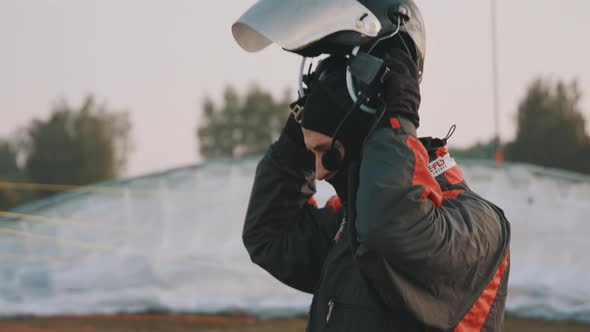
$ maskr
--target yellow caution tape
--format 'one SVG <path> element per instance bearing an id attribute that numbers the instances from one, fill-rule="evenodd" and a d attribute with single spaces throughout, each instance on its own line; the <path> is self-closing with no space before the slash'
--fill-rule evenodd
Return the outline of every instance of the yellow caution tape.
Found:
<path id="1" fill-rule="evenodd" d="M 83 249 L 112 253 L 123 255 L 127 255 L 147 258 L 156 261 L 160 261 L 165 263 L 169 263 L 187 265 L 193 265 L 201 267 L 212 267 L 212 268 L 228 270 L 230 272 L 235 272 L 235 269 L 222 263 L 214 263 L 192 258 L 175 258 L 161 257 L 123 250 L 120 249 L 113 246 L 67 239 L 54 236 L 37 234 L 15 230 L 10 228 L 0 227 L 0 233 L 6 234 L 39 241 L 55 243 L 59 245 L 71 246 Z"/>
<path id="2" fill-rule="evenodd" d="M 121 193 L 127 191 L 131 193 L 153 194 L 159 192 L 155 189 L 139 189 L 127 187 L 90 186 L 61 185 L 51 184 L 24 183 L 14 182 L 8 182 L 0 181 L 0 189 L 12 189 L 36 191 L 49 191 L 53 192 L 74 191 L 90 192 L 109 193 Z"/>
<path id="3" fill-rule="evenodd" d="M 18 261 L 19 263 L 23 262 L 32 263 L 38 263 L 45 262 L 43 263 L 63 262 L 70 261 L 74 259 L 74 257 L 56 256 L 41 256 L 43 255 L 36 256 L 29 254 L 25 255 L 21 254 L 16 254 L 2 253 L 0 256 L 0 262 L 9 261 Z"/>
<path id="4" fill-rule="evenodd" d="M 61 245 L 67 245 L 74 246 L 80 248 L 99 251 L 108 252 L 117 252 L 118 250 L 112 246 L 96 244 L 73 240 L 68 240 L 53 236 L 37 234 L 19 231 L 12 229 L 8 228 L 0 227 L 0 233 L 8 234 L 30 239 L 38 240 L 43 241 L 54 242 Z"/>
<path id="5" fill-rule="evenodd" d="M 128 233 L 147 234 L 155 234 L 157 233 L 149 230 L 134 229 L 130 229 L 123 227 L 119 227 L 107 225 L 100 224 L 95 222 L 83 221 L 79 221 L 67 219 L 60 218 L 48 217 L 37 215 L 33 215 L 18 213 L 4 211 L 0 211 L 0 217 L 4 217 L 35 222 L 39 222 L 51 224 L 66 225 L 85 226 L 107 230 L 114 231 L 124 232 Z"/>

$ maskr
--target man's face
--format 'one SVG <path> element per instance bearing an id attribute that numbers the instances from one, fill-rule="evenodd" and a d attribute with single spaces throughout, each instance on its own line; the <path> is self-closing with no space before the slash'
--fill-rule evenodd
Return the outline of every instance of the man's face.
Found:
<path id="1" fill-rule="evenodd" d="M 329 150 L 332 142 L 332 138 L 324 134 L 315 131 L 302 128 L 303 132 L 304 140 L 306 146 L 315 156 L 315 169 L 316 179 L 321 180 L 328 180 L 334 176 L 338 172 L 336 171 L 330 172 L 323 167 L 322 158 L 323 153 Z M 340 154 L 343 158 L 345 151 L 344 147 L 340 141 L 336 140 L 335 145 Z"/>

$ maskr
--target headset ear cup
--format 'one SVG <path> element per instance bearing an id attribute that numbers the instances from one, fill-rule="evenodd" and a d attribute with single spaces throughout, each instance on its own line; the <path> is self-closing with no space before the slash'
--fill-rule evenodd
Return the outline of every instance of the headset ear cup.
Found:
<path id="1" fill-rule="evenodd" d="M 339 170 L 341 166 L 342 162 L 342 158 L 337 148 L 332 148 L 324 153 L 323 152 L 322 158 L 322 162 L 323 166 L 326 170 L 331 172 Z"/>

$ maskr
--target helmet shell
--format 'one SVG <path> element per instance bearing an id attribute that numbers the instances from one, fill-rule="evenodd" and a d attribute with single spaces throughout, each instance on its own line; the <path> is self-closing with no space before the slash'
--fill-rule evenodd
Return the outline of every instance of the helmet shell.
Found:
<path id="1" fill-rule="evenodd" d="M 304 47 L 296 50 L 290 50 L 293 52 L 305 56 L 312 57 L 322 54 L 341 55 L 350 53 L 354 47 L 359 46 L 372 45 L 375 41 L 396 31 L 398 24 L 398 18 L 401 16 L 403 20 L 400 25 L 400 33 L 405 36 L 404 40 L 411 41 L 410 50 L 417 66 L 420 80 L 422 78 L 425 60 L 426 48 L 426 33 L 422 15 L 417 6 L 413 0 L 359 0 L 357 1 L 371 11 L 379 21 L 381 26 L 380 32 L 374 37 L 370 37 L 364 36 L 355 31 L 341 31 L 328 35 L 323 38 Z"/>
<path id="2" fill-rule="evenodd" d="M 400 32 L 405 40 L 411 41 L 410 50 L 415 59 L 421 79 L 424 66 L 426 47 L 425 27 L 421 13 L 413 0 L 258 0 L 232 27 L 233 34 L 240 47 L 251 52 L 259 51 L 274 42 L 286 50 L 307 57 L 313 57 L 321 54 L 340 55 L 350 54 L 354 47 L 374 44 L 378 39 L 391 34 L 397 29 L 399 16 L 404 19 L 400 24 Z"/>
<path id="3" fill-rule="evenodd" d="M 374 13 L 377 17 L 382 25 L 382 29 L 377 38 L 390 34 L 397 28 L 397 17 L 402 16 L 404 20 L 400 27 L 400 32 L 412 41 L 413 45 L 407 47 L 413 47 L 412 52 L 415 58 L 420 77 L 421 79 L 424 67 L 426 48 L 426 34 L 424 22 L 422 15 L 416 4 L 413 0 L 357 0 Z"/>

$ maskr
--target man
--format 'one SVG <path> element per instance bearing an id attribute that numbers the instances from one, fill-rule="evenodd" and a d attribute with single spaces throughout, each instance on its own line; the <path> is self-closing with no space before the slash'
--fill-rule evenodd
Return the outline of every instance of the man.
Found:
<path id="1" fill-rule="evenodd" d="M 465 182 L 460 169 L 446 151 L 446 139 L 416 138 L 424 50 L 424 29 L 419 11 L 412 0 L 394 1 L 310 0 L 318 11 L 331 10 L 315 17 L 331 19 L 336 4 L 345 23 L 346 13 L 351 13 L 366 25 L 378 22 L 379 31 L 365 30 L 358 24 L 351 28 L 341 21 L 324 24 L 299 18 L 292 20 L 306 27 L 307 37 L 288 32 L 289 20 L 281 20 L 283 33 L 260 34 L 245 42 L 240 32 L 248 34 L 270 31 L 266 24 L 294 10 L 286 0 L 263 0 L 246 13 L 234 27 L 234 33 L 240 44 L 251 51 L 272 40 L 289 50 L 304 55 L 327 53 L 332 55 L 319 65 L 315 72 L 304 77 L 300 95 L 278 141 L 272 145 L 258 166 L 243 232 L 243 241 L 253 261 L 285 284 L 314 295 L 309 312 L 307 331 L 501 331 L 508 279 L 510 226 L 501 210 L 472 191 Z M 315 190 L 314 178 L 332 183 L 338 195 L 323 208 L 316 208 L 313 197 Z M 324 27 L 325 33 L 316 32 L 316 26 Z"/>

